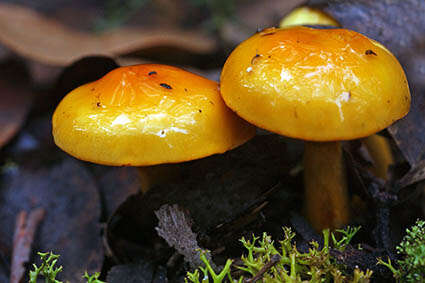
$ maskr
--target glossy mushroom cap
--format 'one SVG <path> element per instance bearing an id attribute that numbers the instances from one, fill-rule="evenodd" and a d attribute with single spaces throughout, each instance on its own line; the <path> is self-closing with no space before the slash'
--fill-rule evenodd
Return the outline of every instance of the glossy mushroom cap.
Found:
<path id="1" fill-rule="evenodd" d="M 382 45 L 356 32 L 343 29 L 333 29 L 325 30 L 302 27 L 296 27 L 288 29 L 279 29 L 271 28 L 258 33 L 243 42 L 231 53 L 224 66 L 221 77 L 221 94 L 227 105 L 243 118 L 260 127 L 285 136 L 313 141 L 327 141 L 348 140 L 368 136 L 381 130 L 407 114 L 410 106 L 410 94 L 406 78 L 402 68 L 396 58 Z"/>
<path id="2" fill-rule="evenodd" d="M 115 69 L 97 81 L 82 86 L 69 93 L 58 106 L 52 118 L 54 140 L 59 147 L 76 158 L 105 165 L 126 165 L 138 166 L 187 161 L 227 151 L 245 142 L 255 134 L 255 128 L 244 121 L 227 108 L 220 96 L 217 83 L 181 69 L 164 65 L 146 64 Z"/>

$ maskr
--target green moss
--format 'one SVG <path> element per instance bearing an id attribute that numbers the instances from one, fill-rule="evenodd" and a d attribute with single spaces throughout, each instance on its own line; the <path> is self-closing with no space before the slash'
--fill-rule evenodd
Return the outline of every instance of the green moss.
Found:
<path id="1" fill-rule="evenodd" d="M 266 283 L 283 282 L 369 282 L 372 272 L 368 270 L 364 272 L 356 268 L 352 274 L 348 274 L 345 266 L 338 263 L 330 254 L 331 247 L 340 251 L 343 251 L 360 228 L 348 228 L 344 230 L 338 230 L 340 236 L 336 237 L 334 233 L 331 233 L 327 230 L 323 231 L 324 243 L 322 249 L 317 242 L 311 242 L 311 247 L 308 252 L 304 253 L 298 251 L 294 242 L 295 233 L 289 228 L 283 228 L 284 240 L 279 242 L 278 249 L 270 237 L 265 232 L 261 238 L 253 236 L 253 240 L 240 239 L 247 252 L 246 254 L 240 257 L 244 265 L 238 266 L 233 266 L 233 270 L 239 270 L 245 274 L 233 279 L 231 267 L 232 261 L 228 259 L 225 266 L 220 273 L 220 277 L 214 272 L 206 258 L 202 259 L 205 264 L 205 268 L 201 267 L 192 273 L 188 272 L 186 282 L 203 283 L 209 283 L 211 278 L 213 283 L 228 282 L 240 282 L 254 278 Z"/>
<path id="2" fill-rule="evenodd" d="M 34 270 L 31 270 L 29 274 L 30 279 L 28 283 L 37 283 L 37 280 L 44 277 L 45 283 L 64 283 L 56 279 L 57 275 L 61 272 L 63 268 L 62 266 L 56 267 L 55 266 L 60 255 L 56 255 L 51 252 L 49 253 L 45 253 L 37 252 L 41 260 L 41 264 L 39 267 L 35 264 L 33 264 Z M 96 273 L 90 276 L 86 271 L 83 277 L 87 283 L 106 283 L 99 280 L 100 273 Z"/>
<path id="3" fill-rule="evenodd" d="M 382 259 L 378 259 L 378 263 L 383 265 L 389 268 L 398 282 L 425 282 L 425 221 L 418 219 L 413 227 L 406 230 L 406 234 L 401 243 L 396 247 L 397 253 L 401 255 L 402 259 L 397 261 L 398 268 L 393 266 L 390 259 L 385 263 Z"/>

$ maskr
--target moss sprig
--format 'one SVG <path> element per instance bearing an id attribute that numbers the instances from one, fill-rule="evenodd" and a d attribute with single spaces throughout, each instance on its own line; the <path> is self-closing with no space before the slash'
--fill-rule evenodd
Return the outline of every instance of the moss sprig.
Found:
<path id="1" fill-rule="evenodd" d="M 415 224 L 411 228 L 406 230 L 406 234 L 400 244 L 396 248 L 397 253 L 402 256 L 402 260 L 397 260 L 395 267 L 389 258 L 385 261 L 381 259 L 378 259 L 378 264 L 384 265 L 393 273 L 393 277 L 399 282 L 405 282 L 409 283 L 418 282 L 425 282 L 425 221 L 418 219 Z"/>
<path id="2" fill-rule="evenodd" d="M 253 282 L 261 279 L 265 283 L 271 283 L 284 282 L 288 283 L 303 282 L 351 282 L 360 283 L 369 282 L 373 272 L 369 270 L 363 271 L 357 268 L 349 275 L 345 266 L 339 263 L 331 256 L 330 251 L 332 248 L 342 251 L 346 248 L 354 236 L 360 228 L 349 228 L 337 231 L 340 235 L 336 235 L 328 230 L 323 230 L 323 245 L 321 246 L 315 241 L 311 242 L 308 252 L 303 253 L 298 250 L 294 242 L 295 234 L 290 228 L 284 227 L 283 229 L 284 239 L 278 243 L 280 247 L 276 248 L 275 244 L 271 237 L 267 233 L 263 233 L 262 238 L 253 236 L 251 241 L 244 238 L 240 240 L 247 252 L 240 257 L 243 264 L 239 266 L 232 266 L 236 270 L 243 271 L 244 274 L 236 279 L 232 278 L 231 261 L 227 261 L 225 266 L 220 274 L 225 274 L 218 277 L 209 266 L 208 261 L 205 257 L 201 260 L 205 263 L 206 267 L 201 267 L 192 273 L 187 273 L 186 282 L 193 282 L 195 283 L 208 282 L 211 277 L 214 283 L 229 282 Z M 202 280 L 200 278 L 202 271 Z"/>
<path id="3" fill-rule="evenodd" d="M 47 252 L 43 253 L 41 252 L 36 253 L 40 256 L 41 264 L 39 267 L 34 263 L 33 265 L 34 270 L 29 271 L 29 283 L 37 283 L 37 279 L 44 278 L 46 283 L 63 283 L 63 281 L 56 279 L 57 275 L 63 270 L 63 266 L 56 267 L 57 262 L 60 256 L 61 255 L 56 255 L 51 252 Z M 86 283 L 106 283 L 106 282 L 99 280 L 100 273 L 97 272 L 90 276 L 86 271 L 82 278 L 86 279 Z"/>
<path id="4" fill-rule="evenodd" d="M 56 255 L 51 252 L 50 253 L 46 252 L 47 253 L 38 252 L 37 254 L 39 255 L 42 262 L 38 268 L 36 264 L 33 265 L 34 270 L 30 271 L 29 276 L 30 278 L 29 283 L 36 283 L 39 276 L 45 277 L 45 283 L 64 283 L 56 279 L 57 274 L 63 270 L 63 266 L 55 267 L 55 266 L 60 255 Z"/>

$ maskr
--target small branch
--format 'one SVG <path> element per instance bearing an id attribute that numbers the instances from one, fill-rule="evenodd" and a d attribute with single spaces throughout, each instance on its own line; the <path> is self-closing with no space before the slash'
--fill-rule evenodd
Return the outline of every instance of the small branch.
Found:
<path id="1" fill-rule="evenodd" d="M 281 256 L 278 254 L 274 254 L 276 255 L 273 255 L 268 263 L 264 265 L 264 267 L 253 277 L 244 281 L 244 283 L 254 283 L 259 280 L 262 279 L 263 275 L 281 260 Z"/>
<path id="2" fill-rule="evenodd" d="M 10 283 L 17 283 L 21 282 L 23 277 L 25 273 L 25 263 L 29 261 L 29 259 L 31 252 L 31 246 L 34 238 L 35 232 L 40 223 L 44 217 L 45 213 L 45 209 L 39 208 L 30 212 L 29 214 L 25 211 L 21 211 L 17 216 L 15 229 L 13 241 L 13 248 L 11 268 Z"/>

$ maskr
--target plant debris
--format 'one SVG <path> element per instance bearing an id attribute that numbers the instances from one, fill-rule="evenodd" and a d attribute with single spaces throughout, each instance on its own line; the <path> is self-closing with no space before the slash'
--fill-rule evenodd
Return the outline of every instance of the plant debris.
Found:
<path id="1" fill-rule="evenodd" d="M 45 209 L 39 208 L 32 211 L 28 214 L 26 211 L 22 211 L 18 214 L 17 218 L 16 225 L 13 242 L 13 250 L 11 268 L 10 283 L 18 283 L 22 281 L 26 269 L 25 264 L 29 262 L 31 252 L 31 248 L 36 230 L 39 224 L 43 220 L 45 213 Z"/>
<path id="2" fill-rule="evenodd" d="M 200 251 L 201 249 L 198 245 L 195 232 L 194 234 L 191 229 L 192 225 L 192 219 L 176 205 L 164 205 L 154 212 L 159 221 L 158 226 L 155 228 L 159 235 L 168 243 L 168 245 L 175 248 L 177 252 L 184 256 L 185 261 L 189 263 L 194 268 L 195 268 L 203 264 L 200 258 Z M 210 253 L 206 252 L 205 255 L 209 262 L 214 270 L 215 266 L 212 262 Z"/>
<path id="3" fill-rule="evenodd" d="M 0 42 L 7 46 L 16 52 L 26 57 L 43 62 L 47 64 L 65 66 L 82 57 L 94 54 L 114 56 L 125 54 L 155 47 L 172 46 L 195 53 L 204 53 L 213 52 L 216 48 L 216 43 L 214 39 L 205 35 L 196 30 L 190 31 L 179 30 L 174 28 L 152 28 L 148 29 L 138 28 L 127 28 L 123 27 L 99 34 L 79 31 L 71 29 L 52 19 L 47 18 L 36 12 L 22 6 L 3 3 L 0 6 Z"/>

